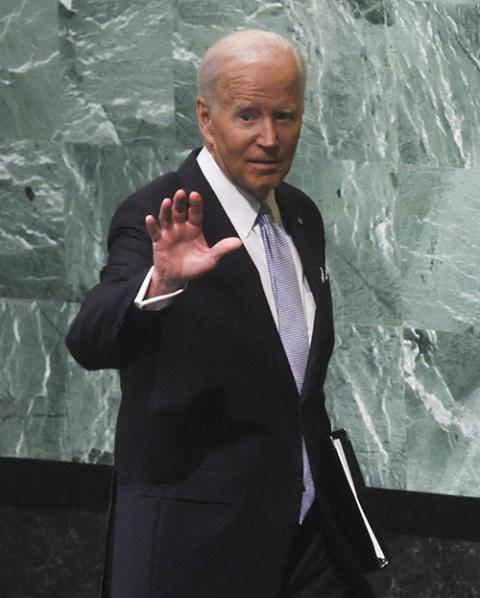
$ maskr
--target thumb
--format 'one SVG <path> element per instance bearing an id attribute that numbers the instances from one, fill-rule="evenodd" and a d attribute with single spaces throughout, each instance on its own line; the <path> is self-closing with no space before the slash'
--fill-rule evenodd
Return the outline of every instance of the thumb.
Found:
<path id="1" fill-rule="evenodd" d="M 217 260 L 221 258 L 225 255 L 231 252 L 240 248 L 243 244 L 241 240 L 237 237 L 230 237 L 222 240 L 215 244 L 211 249 L 211 253 L 213 257 Z"/>

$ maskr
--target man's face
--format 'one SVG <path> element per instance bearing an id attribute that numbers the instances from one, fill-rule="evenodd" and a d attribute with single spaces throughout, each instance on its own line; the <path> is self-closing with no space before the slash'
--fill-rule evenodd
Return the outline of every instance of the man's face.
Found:
<path id="1" fill-rule="evenodd" d="M 286 54 L 275 60 L 246 64 L 232 60 L 224 64 L 217 85 L 217 97 L 214 106 L 208 106 L 202 98 L 197 98 L 197 114 L 205 143 L 226 176 L 237 185 L 248 192 L 260 201 L 264 200 L 269 190 L 274 188 L 283 180 L 290 168 L 300 133 L 303 110 L 303 93 L 297 64 L 292 54 Z"/>

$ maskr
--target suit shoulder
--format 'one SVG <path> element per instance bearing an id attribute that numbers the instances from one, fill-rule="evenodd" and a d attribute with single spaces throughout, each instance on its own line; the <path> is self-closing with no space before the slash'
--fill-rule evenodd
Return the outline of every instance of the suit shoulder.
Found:
<path id="1" fill-rule="evenodd" d="M 287 199 L 288 203 L 295 206 L 295 211 L 301 215 L 306 222 L 315 223 L 323 229 L 323 220 L 318 205 L 305 193 L 296 187 L 283 181 L 277 190 Z"/>
<path id="2" fill-rule="evenodd" d="M 157 215 L 161 203 L 164 198 L 173 196 L 176 190 L 180 188 L 180 181 L 176 172 L 169 172 L 151 181 L 130 195 L 117 207 L 110 224 L 108 243 L 109 246 L 122 230 L 135 228 L 139 227 L 142 232 L 145 232 L 144 220 L 146 215 L 150 214 Z"/>
<path id="3" fill-rule="evenodd" d="M 317 204 L 304 192 L 298 188 L 291 184 L 286 182 L 282 182 L 279 187 L 279 190 L 283 193 L 287 195 L 295 201 L 299 201 L 308 206 L 312 209 L 319 211 Z"/>
<path id="4" fill-rule="evenodd" d="M 149 210 L 158 206 L 163 199 L 170 196 L 179 188 L 180 182 L 177 172 L 169 172 L 151 181 L 130 195 L 120 204 L 115 213 L 115 216 L 123 211 L 142 210 Z"/>

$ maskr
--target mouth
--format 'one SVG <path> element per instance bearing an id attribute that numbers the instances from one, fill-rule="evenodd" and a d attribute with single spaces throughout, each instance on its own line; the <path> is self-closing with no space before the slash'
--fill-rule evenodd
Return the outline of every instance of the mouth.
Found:
<path id="1" fill-rule="evenodd" d="M 282 160 L 262 159 L 252 159 L 247 162 L 254 167 L 263 170 L 273 170 L 277 168 L 281 164 Z"/>
<path id="2" fill-rule="evenodd" d="M 259 164 L 273 165 L 281 163 L 281 160 L 267 159 L 249 159 L 251 160 L 247 160 L 252 163 Z"/>

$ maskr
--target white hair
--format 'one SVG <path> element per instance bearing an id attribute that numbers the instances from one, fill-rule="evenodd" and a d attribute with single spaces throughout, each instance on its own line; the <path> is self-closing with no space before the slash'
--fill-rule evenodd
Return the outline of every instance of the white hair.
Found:
<path id="1" fill-rule="evenodd" d="M 220 39 L 207 50 L 199 66 L 197 74 L 197 86 L 198 94 L 210 105 L 214 105 L 216 98 L 216 85 L 225 62 L 229 60 L 236 60 L 246 64 L 251 64 L 266 59 L 274 60 L 287 54 L 291 54 L 297 63 L 302 95 L 304 91 L 306 82 L 306 65 L 302 55 L 292 42 L 277 33 L 255 29 L 247 29 L 230 34 Z"/>

